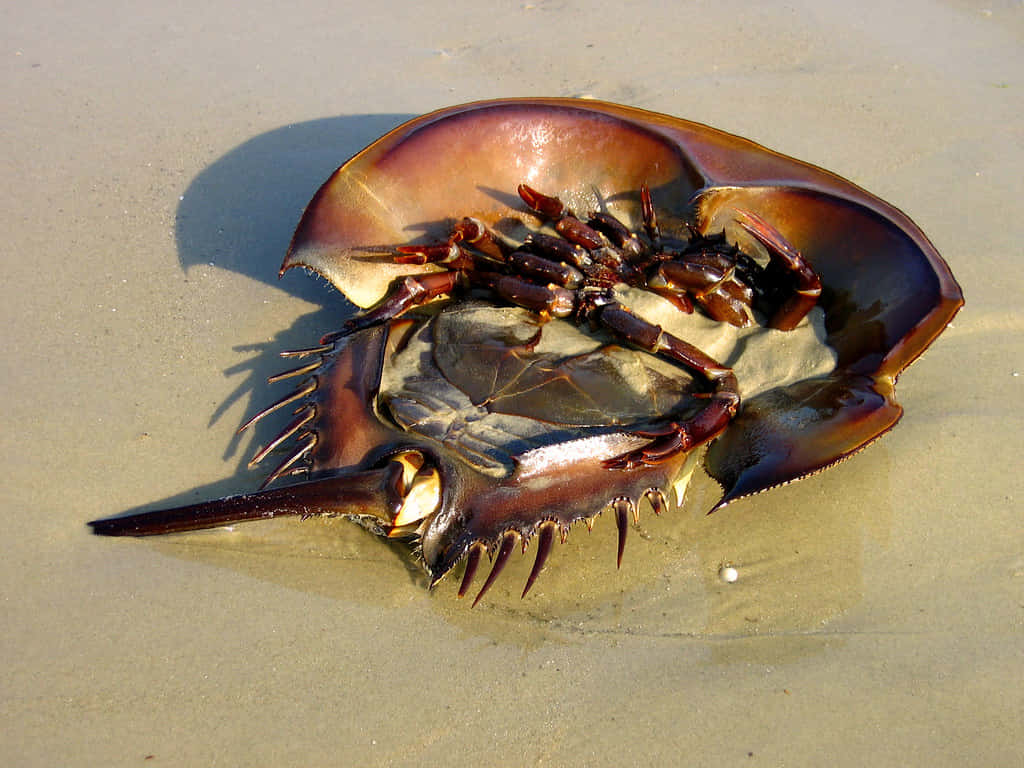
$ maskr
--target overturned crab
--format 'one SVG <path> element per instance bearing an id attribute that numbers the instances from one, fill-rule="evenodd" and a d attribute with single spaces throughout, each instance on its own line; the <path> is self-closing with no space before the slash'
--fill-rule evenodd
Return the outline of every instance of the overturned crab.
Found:
<path id="1" fill-rule="evenodd" d="M 517 544 L 536 540 L 536 558 L 523 595 L 543 568 L 555 537 L 609 508 L 616 514 L 620 561 L 629 523 L 642 502 L 659 512 L 677 497 L 705 442 L 704 468 L 725 488 L 718 508 L 740 497 L 805 476 L 844 458 L 893 426 L 903 412 L 892 396 L 895 378 L 943 329 L 963 301 L 946 264 L 904 214 L 834 175 L 704 126 L 615 105 L 567 100 L 513 100 L 455 107 L 402 125 L 348 162 L 319 190 L 302 218 L 281 272 L 299 265 L 323 274 L 365 311 L 314 347 L 285 354 L 301 359 L 298 387 L 252 419 L 294 405 L 296 418 L 256 458 L 290 445 L 268 482 L 303 473 L 308 481 L 196 505 L 93 522 L 95 532 L 114 535 L 166 533 L 286 514 L 346 515 L 381 534 L 414 539 L 433 584 L 466 559 L 460 595 L 468 590 L 484 551 L 495 557 L 477 600 L 487 591 Z M 775 360 L 797 359 L 788 371 Z M 594 212 L 585 223 L 572 212 Z"/>
<path id="2" fill-rule="evenodd" d="M 347 322 L 348 331 L 368 327 L 400 315 L 410 308 L 453 293 L 462 285 L 484 289 L 490 297 L 535 311 L 543 318 L 569 318 L 608 330 L 630 344 L 668 358 L 700 375 L 710 386 L 705 406 L 687 420 L 670 422 L 638 435 L 652 439 L 649 444 L 605 462 L 608 468 L 633 469 L 641 465 L 659 463 L 675 453 L 690 450 L 718 434 L 736 414 L 740 400 L 735 374 L 692 344 L 632 312 L 615 294 L 619 285 L 650 289 L 665 296 L 683 312 L 691 312 L 696 300 L 713 319 L 741 327 L 753 324 L 751 309 L 756 300 L 770 327 L 792 331 L 816 303 L 821 293 L 821 282 L 806 262 L 776 230 L 752 213 L 737 210 L 742 226 L 769 250 L 767 270 L 721 235 L 712 239 L 690 225 L 688 240 L 673 245 L 663 241 L 648 186 L 640 186 L 645 240 L 609 213 L 594 212 L 585 224 L 558 200 L 521 183 L 517 191 L 530 208 L 553 221 L 560 237 L 533 232 L 519 245 L 510 244 L 477 219 L 464 218 L 445 242 L 437 245 L 399 247 L 398 263 L 443 265 L 447 270 L 403 278 L 378 305 Z"/>

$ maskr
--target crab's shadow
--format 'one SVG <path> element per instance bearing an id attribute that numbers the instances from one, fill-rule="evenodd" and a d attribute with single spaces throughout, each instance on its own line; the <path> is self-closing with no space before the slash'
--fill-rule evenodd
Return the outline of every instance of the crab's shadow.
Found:
<path id="1" fill-rule="evenodd" d="M 214 161 L 187 185 L 176 212 L 175 233 L 180 263 L 185 272 L 196 266 L 211 264 L 266 284 L 319 308 L 298 318 L 287 328 L 277 328 L 273 338 L 266 342 L 268 327 L 257 340 L 241 338 L 234 350 L 245 358 L 224 371 L 225 376 L 238 383 L 230 395 L 210 413 L 211 425 L 226 417 L 234 404 L 244 400 L 246 418 L 284 393 L 287 384 L 269 385 L 266 379 L 287 367 L 277 354 L 284 350 L 311 346 L 326 332 L 334 330 L 355 308 L 323 281 L 299 276 L 278 281 L 278 272 L 292 234 L 309 199 L 337 167 L 381 135 L 413 117 L 405 114 L 370 114 L 333 117 L 288 125 L 253 137 Z M 248 468 L 248 444 L 265 444 L 280 428 L 287 414 L 273 414 L 244 437 L 234 436 L 225 448 L 225 459 L 236 459 L 237 466 L 232 476 L 124 511 L 134 513 L 172 507 L 254 490 L 268 473 L 266 467 Z M 353 526 L 354 537 L 362 533 Z"/>
<path id="2" fill-rule="evenodd" d="M 289 328 L 278 329 L 271 342 L 241 340 L 235 351 L 247 355 L 242 362 L 227 369 L 224 374 L 238 383 L 234 391 L 211 413 L 210 424 L 219 421 L 237 401 L 247 400 L 250 415 L 284 393 L 286 384 L 268 385 L 266 379 L 287 367 L 278 356 L 280 351 L 311 346 L 326 332 L 336 330 L 340 322 L 354 311 L 354 307 L 323 281 L 295 274 L 294 279 L 278 280 L 278 272 L 292 234 L 306 204 L 332 171 L 381 135 L 413 117 L 405 114 L 370 114 L 333 117 L 288 125 L 249 139 L 209 165 L 186 188 L 176 214 L 176 238 L 182 270 L 209 263 L 267 284 L 321 308 L 298 318 Z M 268 471 L 250 472 L 237 435 L 226 447 L 225 456 L 240 461 L 234 477 L 187 494 L 228 493 L 251 490 L 255 478 Z M 253 443 L 269 437 L 281 426 L 273 417 L 255 429 Z"/>
<path id="3" fill-rule="evenodd" d="M 180 261 L 185 272 L 195 265 L 211 263 L 265 283 L 277 285 L 278 270 L 304 206 L 336 167 L 381 135 L 412 117 L 404 114 L 375 114 L 325 118 L 281 127 L 248 140 L 208 166 L 188 186 L 177 209 L 175 232 Z M 307 301 L 323 305 L 338 298 L 311 280 L 281 282 L 280 287 Z"/>

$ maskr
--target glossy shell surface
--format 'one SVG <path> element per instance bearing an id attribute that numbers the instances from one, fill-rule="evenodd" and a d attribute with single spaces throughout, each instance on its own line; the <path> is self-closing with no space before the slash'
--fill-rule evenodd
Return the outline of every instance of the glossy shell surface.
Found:
<path id="1" fill-rule="evenodd" d="M 531 343 L 540 328 L 528 311 L 456 298 L 447 305 L 347 335 L 293 356 L 315 356 L 298 374 L 311 377 L 282 403 L 299 402 L 296 420 L 273 444 L 294 438 L 300 446 L 289 458 L 311 478 L 307 482 L 187 507 L 93 523 L 97 532 L 117 535 L 163 533 L 283 514 L 334 514 L 350 517 L 385 535 L 411 531 L 433 584 L 468 556 L 465 590 L 483 550 L 498 557 L 485 592 L 516 542 L 538 538 L 538 557 L 528 587 L 543 565 L 554 534 L 612 507 L 618 520 L 621 552 L 629 519 L 644 497 L 657 512 L 679 495 L 698 460 L 724 490 L 715 510 L 734 500 L 805 476 L 841 460 L 889 430 L 903 414 L 894 392 L 896 378 L 943 330 L 963 303 L 960 288 L 932 244 L 904 213 L 839 176 L 698 123 L 589 99 L 526 99 L 475 103 L 441 110 L 399 126 L 340 167 L 315 194 L 299 223 L 280 273 L 299 266 L 319 273 L 359 307 L 371 307 L 385 296 L 396 279 L 441 267 L 395 263 L 396 246 L 443 241 L 461 216 L 473 216 L 510 239 L 521 239 L 535 227 L 515 191 L 522 182 L 559 197 L 576 211 L 606 210 L 636 231 L 642 230 L 640 188 L 649 186 L 663 231 L 721 233 L 746 252 L 764 257 L 762 245 L 740 224 L 745 214 L 758 216 L 803 254 L 823 283 L 819 304 L 793 332 L 756 328 L 743 335 L 696 315 L 689 319 L 649 292 L 629 299 L 647 318 L 709 352 L 735 371 L 742 398 L 739 413 L 706 449 L 633 470 L 610 469 L 606 462 L 645 441 L 629 428 L 698 404 L 679 368 L 559 320 L 543 327 L 544 347 Z M 405 506 L 424 487 L 438 499 L 407 524 Z"/>
<path id="2" fill-rule="evenodd" d="M 434 112 L 398 127 L 339 168 L 319 190 L 301 220 L 281 271 L 300 265 L 324 275 L 354 303 L 366 307 L 381 299 L 393 279 L 424 268 L 381 262 L 379 251 L 402 243 L 444 239 L 454 218 L 468 214 L 496 227 L 523 219 L 521 202 L 512 192 L 522 181 L 557 195 L 578 210 L 606 208 L 639 230 L 639 188 L 649 184 L 663 226 L 694 220 L 705 232 L 724 231 L 736 242 L 752 245 L 736 221 L 736 210 L 751 211 L 769 222 L 805 256 L 822 278 L 826 344 L 838 354 L 835 370 L 746 401 L 739 419 L 711 446 L 706 468 L 726 489 L 721 504 L 803 476 L 839 461 L 892 427 L 903 413 L 894 396 L 895 377 L 935 339 L 962 304 L 962 293 L 944 261 L 919 228 L 898 209 L 832 173 L 698 123 L 628 107 L 588 100 L 530 99 L 475 103 Z"/>

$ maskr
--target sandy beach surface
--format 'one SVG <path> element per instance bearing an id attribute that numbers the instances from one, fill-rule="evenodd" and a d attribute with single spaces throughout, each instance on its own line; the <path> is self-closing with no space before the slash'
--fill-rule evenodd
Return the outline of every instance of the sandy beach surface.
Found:
<path id="1" fill-rule="evenodd" d="M 166 6 L 100 1 L 8 4 L 2 14 L 2 179 L 3 348 L 0 516 L 6 539 L 0 566 L 0 762 L 8 766 L 507 765 L 1021 766 L 1024 740 L 1024 429 L 1024 227 L 1024 3 L 1013 1 L 687 3 L 451 2 L 444 4 L 183 2 Z M 614 568 L 615 526 L 608 518 L 570 536 L 527 601 L 517 596 L 532 559 L 518 557 L 487 601 L 472 611 L 447 581 L 431 594 L 409 553 L 343 521 L 280 521 L 162 539 L 102 539 L 84 525 L 96 517 L 250 490 L 262 476 L 245 465 L 266 431 L 236 438 L 237 427 L 274 395 L 264 378 L 281 367 L 276 351 L 306 345 L 337 325 L 345 310 L 339 294 L 293 270 L 279 283 L 275 274 L 303 205 L 332 169 L 379 135 L 416 114 L 485 97 L 592 95 L 704 122 L 837 172 L 908 212 L 946 257 L 968 300 L 953 325 L 898 382 L 906 418 L 889 436 L 834 470 L 703 517 L 715 488 L 699 481 L 678 513 L 642 519 L 620 571 Z M 719 578 L 722 563 L 737 565 L 736 583 Z"/>

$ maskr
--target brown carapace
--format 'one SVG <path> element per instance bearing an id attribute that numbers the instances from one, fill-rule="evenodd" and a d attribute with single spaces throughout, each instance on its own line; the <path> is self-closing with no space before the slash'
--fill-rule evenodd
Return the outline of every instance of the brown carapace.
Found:
<path id="1" fill-rule="evenodd" d="M 411 540 L 434 584 L 465 559 L 460 596 L 468 592 L 484 552 L 494 559 L 474 606 L 492 585 L 516 546 L 536 540 L 536 557 L 523 596 L 543 569 L 556 536 L 564 539 L 572 525 L 611 509 L 619 529 L 618 562 L 641 502 L 659 513 L 677 502 L 697 461 L 725 490 L 716 507 L 836 464 L 892 427 L 903 411 L 894 398 L 895 377 L 933 341 L 962 305 L 961 292 L 945 263 L 918 228 L 900 211 L 830 173 L 697 123 L 607 103 L 566 99 L 525 99 L 466 104 L 427 115 L 397 128 L 348 161 L 318 191 L 302 217 L 280 272 L 302 266 L 325 277 L 364 310 L 311 348 L 283 353 L 300 364 L 273 380 L 296 377 L 299 386 L 253 417 L 243 428 L 280 409 L 294 409 L 294 419 L 255 456 L 253 464 L 280 450 L 284 455 L 258 492 L 182 507 L 93 521 L 96 534 L 149 536 L 284 515 L 343 515 L 384 536 Z M 304 481 L 266 487 L 300 474 Z"/>

